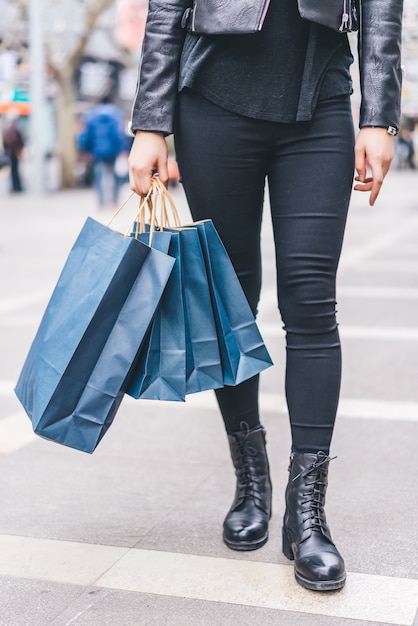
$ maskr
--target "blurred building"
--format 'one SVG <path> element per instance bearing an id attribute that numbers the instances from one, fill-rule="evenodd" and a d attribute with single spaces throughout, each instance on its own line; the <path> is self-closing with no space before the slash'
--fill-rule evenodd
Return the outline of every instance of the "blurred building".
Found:
<path id="1" fill-rule="evenodd" d="M 403 63 L 405 70 L 403 85 L 403 97 L 402 102 L 403 113 L 418 122 L 418 0 L 404 0 L 403 42 Z"/>
<path id="2" fill-rule="evenodd" d="M 128 113 L 131 107 L 135 92 L 137 76 L 137 70 L 143 37 L 148 6 L 148 0 L 118 0 L 115 5 L 103 14 L 97 27 L 92 33 L 87 45 L 81 62 L 75 76 L 80 102 L 85 103 L 87 106 L 109 92 L 117 104 Z"/>
<path id="3" fill-rule="evenodd" d="M 105 11 L 98 21 L 88 40 L 80 65 L 76 68 L 74 78 L 78 94 L 80 109 L 87 108 L 100 97 L 109 92 L 122 108 L 128 110 L 134 97 L 138 64 L 148 6 L 147 0 L 115 0 L 115 4 Z M 0 0 L 0 14 L 3 18 L 0 22 L 0 102 L 31 100 L 28 91 L 30 64 L 30 56 L 27 49 L 28 35 L 28 25 L 20 17 L 17 4 L 14 0 Z M 48 16 L 48 23 L 46 27 L 46 38 L 50 49 L 57 55 L 64 55 L 70 49 L 82 29 L 84 16 L 83 3 L 72 0 L 44 0 Z M 49 92 L 54 91 L 49 84 Z"/>

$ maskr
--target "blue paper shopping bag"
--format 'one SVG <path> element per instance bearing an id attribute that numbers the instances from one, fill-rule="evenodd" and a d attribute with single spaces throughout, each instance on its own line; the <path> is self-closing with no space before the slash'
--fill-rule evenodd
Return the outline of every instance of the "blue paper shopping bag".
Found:
<path id="1" fill-rule="evenodd" d="M 272 365 L 272 362 L 261 336 L 254 317 L 229 257 L 221 240 L 211 220 L 204 220 L 193 224 L 198 231 L 205 261 L 221 356 L 223 372 L 223 385 L 236 385 L 253 376 Z"/>
<path id="2" fill-rule="evenodd" d="M 174 263 L 171 257 L 131 237 L 125 237 L 88 217 L 70 253 L 45 312 L 15 388 L 15 392 L 32 421 L 34 431 L 43 437 L 89 453 L 93 451 L 111 424 L 124 394 L 127 376 L 137 355 L 159 303 Z"/>
<path id="3" fill-rule="evenodd" d="M 215 389 L 223 386 L 223 375 L 216 328 L 204 259 L 197 229 L 179 227 L 174 229 L 166 228 L 153 234 L 152 245 L 161 246 L 164 236 L 171 235 L 169 254 L 175 258 L 176 263 L 154 319 L 152 328 L 129 378 L 127 392 L 135 398 L 184 401 L 185 395 L 211 389 Z"/>
<path id="4" fill-rule="evenodd" d="M 156 399 L 184 400 L 185 395 L 211 389 L 223 387 L 223 374 L 216 327 L 204 257 L 197 229 L 192 226 L 182 227 L 173 199 L 159 179 L 155 177 L 152 182 L 148 203 L 150 214 L 149 224 L 145 225 L 145 220 L 136 224 L 135 231 L 148 231 L 152 236 L 152 246 L 156 245 L 159 235 L 171 233 L 173 238 L 169 252 L 176 260 L 175 269 L 172 275 L 156 316 L 154 329 L 142 361 L 142 368 L 137 369 L 134 377 L 130 379 L 129 391 L 136 397 L 144 397 Z M 146 397 L 142 384 L 149 385 Z M 173 220 L 170 224 L 169 212 Z"/>
<path id="5" fill-rule="evenodd" d="M 129 377 L 126 392 L 134 398 L 175 401 L 184 401 L 186 390 L 186 357 L 185 322 L 181 278 L 180 234 L 163 231 L 155 231 L 152 238 L 152 246 L 161 251 L 166 252 L 175 259 L 175 264 L 157 310 L 154 316 L 148 339 L 144 343 Z M 148 233 L 138 235 L 139 239 L 146 242 L 150 239 Z"/>
<path id="6" fill-rule="evenodd" d="M 197 229 L 193 227 L 181 227 L 173 229 L 165 229 L 170 232 L 178 233 L 180 245 L 179 252 L 181 275 L 181 285 L 184 309 L 186 354 L 186 394 L 195 393 L 201 391 L 220 388 L 224 385 L 221 360 L 216 326 L 203 253 Z"/>

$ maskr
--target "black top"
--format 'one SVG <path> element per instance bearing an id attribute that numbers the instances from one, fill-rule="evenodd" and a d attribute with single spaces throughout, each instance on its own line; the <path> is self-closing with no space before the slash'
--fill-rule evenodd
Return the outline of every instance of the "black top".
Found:
<path id="1" fill-rule="evenodd" d="M 313 110 L 317 100 L 353 92 L 349 68 L 353 60 L 346 35 L 335 33 L 326 27 L 313 26 L 299 16 L 296 0 L 272 0 L 261 33 L 247 35 L 203 36 L 190 36 L 186 39 L 182 61 L 184 80 L 181 86 L 195 89 L 212 102 L 228 110 L 250 117 L 277 122 L 291 123 L 300 119 L 301 99 L 306 99 L 301 88 L 304 82 L 311 82 L 314 75 L 314 85 L 310 84 L 309 102 L 301 104 Z M 188 59 L 193 58 L 194 66 L 198 58 L 198 68 L 190 76 L 187 71 Z"/>

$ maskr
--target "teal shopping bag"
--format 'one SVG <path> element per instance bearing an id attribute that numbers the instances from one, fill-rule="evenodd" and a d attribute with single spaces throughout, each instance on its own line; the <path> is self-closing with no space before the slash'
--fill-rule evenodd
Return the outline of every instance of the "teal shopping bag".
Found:
<path id="1" fill-rule="evenodd" d="M 185 321 L 183 299 L 181 284 L 181 270 L 180 237 L 178 233 L 172 233 L 165 231 L 155 231 L 152 238 L 152 246 L 160 251 L 168 253 L 175 261 L 173 269 L 154 317 L 149 335 L 143 345 L 129 377 L 126 392 L 134 398 L 175 401 L 184 401 L 186 390 L 186 352 Z M 138 234 L 139 240 L 149 242 L 149 234 Z"/>
<path id="2" fill-rule="evenodd" d="M 175 265 L 162 299 L 154 317 L 153 326 L 129 377 L 127 393 L 135 398 L 165 400 L 184 401 L 185 395 L 211 389 L 215 389 L 223 386 L 223 375 L 215 321 L 212 308 L 207 273 L 198 233 L 195 228 L 167 228 L 163 226 L 152 234 L 152 245 L 160 249 L 165 245 L 164 237 L 171 237 L 168 253 L 175 258 Z M 150 199 L 156 203 L 160 200 L 158 185 L 155 196 Z M 146 242 L 149 238 L 149 233 L 135 235 Z M 153 232 L 155 224 L 140 226 Z M 161 223 L 166 223 L 166 218 L 160 218 Z"/>
<path id="3" fill-rule="evenodd" d="M 236 385 L 257 374 L 271 366 L 272 362 L 260 333 L 255 319 L 226 250 L 211 220 L 205 220 L 194 224 L 199 234 L 205 261 L 212 302 L 222 363 L 224 385 Z"/>

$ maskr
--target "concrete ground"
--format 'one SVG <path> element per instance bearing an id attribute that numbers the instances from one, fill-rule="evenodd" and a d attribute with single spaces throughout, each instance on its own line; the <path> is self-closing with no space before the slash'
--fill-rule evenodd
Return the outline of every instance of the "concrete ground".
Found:
<path id="1" fill-rule="evenodd" d="M 332 452 L 339 457 L 331 463 L 327 515 L 335 541 L 347 561 L 348 581 L 343 591 L 320 594 L 302 589 L 294 580 L 292 566 L 281 553 L 280 535 L 290 440 L 283 390 L 284 342 L 276 305 L 270 222 L 266 211 L 264 223 L 264 283 L 259 325 L 275 364 L 262 375 L 262 420 L 266 429 L 275 491 L 269 543 L 251 554 L 229 551 L 221 541 L 221 523 L 233 497 L 234 478 L 224 430 L 211 393 L 190 396 L 185 404 L 124 400 L 114 424 L 92 456 L 34 437 L 29 421 L 12 391 L 42 314 L 73 241 L 88 214 L 106 223 L 112 213 L 98 210 L 91 190 L 10 197 L 3 188 L 0 204 L 0 626 L 258 626 L 281 625 L 315 626 L 418 625 L 418 481 L 418 174 L 393 171 L 385 183 L 379 203 L 372 209 L 360 193 L 353 197 L 339 277 L 338 309 L 344 355 L 342 393 Z M 184 219 L 189 219 L 180 187 L 173 191 Z"/>

